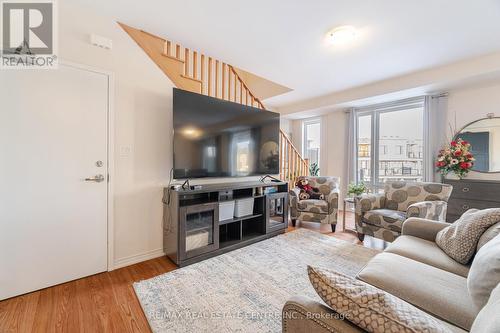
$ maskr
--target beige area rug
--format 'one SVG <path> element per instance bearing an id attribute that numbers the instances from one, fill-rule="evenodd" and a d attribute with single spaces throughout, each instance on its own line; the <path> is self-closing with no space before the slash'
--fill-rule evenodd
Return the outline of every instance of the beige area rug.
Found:
<path id="1" fill-rule="evenodd" d="M 134 284 L 135 291 L 153 332 L 210 332 L 214 333 L 229 332 L 281 332 L 281 310 L 286 301 L 294 295 L 302 295 L 320 301 L 309 282 L 306 270 L 307 264 L 334 269 L 353 277 L 379 251 L 356 245 L 305 229 L 299 229 L 204 261 L 146 280 Z"/>

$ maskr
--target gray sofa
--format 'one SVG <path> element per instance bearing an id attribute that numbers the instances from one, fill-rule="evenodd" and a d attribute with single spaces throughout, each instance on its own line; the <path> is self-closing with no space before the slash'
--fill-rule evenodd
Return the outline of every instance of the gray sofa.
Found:
<path id="1" fill-rule="evenodd" d="M 491 292 L 488 302 L 480 311 L 475 307 L 467 288 L 467 279 L 471 266 L 458 263 L 445 254 L 434 242 L 437 232 L 450 224 L 418 218 L 410 218 L 403 223 L 402 234 L 385 251 L 377 255 L 358 273 L 356 278 L 394 295 L 430 314 L 452 332 L 500 332 L 500 284 Z M 320 302 L 299 296 L 288 300 L 283 309 L 283 332 L 291 333 L 308 332 L 365 332 L 347 320 L 342 320 L 342 316 Z"/>

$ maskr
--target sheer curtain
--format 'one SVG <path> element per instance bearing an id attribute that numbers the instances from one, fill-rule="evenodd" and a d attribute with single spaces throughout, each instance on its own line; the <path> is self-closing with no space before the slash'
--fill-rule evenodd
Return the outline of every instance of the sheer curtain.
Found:
<path id="1" fill-rule="evenodd" d="M 448 140 L 446 133 L 447 133 L 447 114 L 446 116 L 448 99 L 446 93 L 430 96 L 425 97 L 424 125 L 424 137 L 427 138 L 425 146 L 424 159 L 425 166 L 424 173 L 426 181 L 440 181 L 439 173 L 437 173 L 434 165 L 436 156 L 441 148 L 445 145 Z"/>
<path id="2" fill-rule="evenodd" d="M 347 120 L 347 129 L 346 133 L 347 137 L 346 139 L 347 147 L 347 154 L 346 158 L 345 167 L 347 171 L 346 187 L 352 182 L 356 182 L 356 155 L 357 151 L 356 147 L 357 135 L 357 131 L 356 116 L 355 111 L 353 108 L 346 111 L 348 115 Z"/>

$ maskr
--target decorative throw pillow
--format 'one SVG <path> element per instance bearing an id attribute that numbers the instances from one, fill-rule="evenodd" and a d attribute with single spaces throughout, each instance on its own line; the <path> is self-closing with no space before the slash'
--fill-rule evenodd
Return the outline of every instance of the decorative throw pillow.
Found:
<path id="1" fill-rule="evenodd" d="M 333 271 L 314 268 L 308 266 L 308 272 L 309 278 L 314 288 L 323 301 L 334 310 L 359 327 L 369 332 L 424 332 L 428 333 L 439 332 L 451 332 L 450 330 L 426 313 L 398 298 L 384 291 L 363 282 Z"/>
<path id="2" fill-rule="evenodd" d="M 487 229 L 479 239 L 476 252 L 480 250 L 481 247 L 494 238 L 499 234 L 500 234 L 500 222 L 493 225 Z"/>
<path id="3" fill-rule="evenodd" d="M 500 221 L 500 208 L 492 208 L 481 210 L 469 210 L 462 215 L 462 217 L 449 226 L 437 233 L 436 238 L 436 243 L 445 253 L 458 262 L 462 264 L 467 264 L 474 255 L 479 239 L 488 228 Z"/>
<path id="4" fill-rule="evenodd" d="M 467 279 L 467 287 L 473 302 L 479 310 L 487 303 L 487 302 L 493 289 L 500 283 L 500 235 L 497 236 L 484 245 L 477 253 L 472 263 Z"/>

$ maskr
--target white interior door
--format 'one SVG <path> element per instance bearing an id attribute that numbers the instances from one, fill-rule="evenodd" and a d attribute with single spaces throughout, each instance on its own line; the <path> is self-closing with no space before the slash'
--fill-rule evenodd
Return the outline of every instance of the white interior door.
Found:
<path id="1" fill-rule="evenodd" d="M 107 144 L 108 112 L 108 76 L 103 74 L 68 66 L 60 65 L 58 70 L 0 70 L 0 300 L 107 270 L 107 186 L 108 154 Z M 103 181 L 88 180 L 102 174 Z"/>

